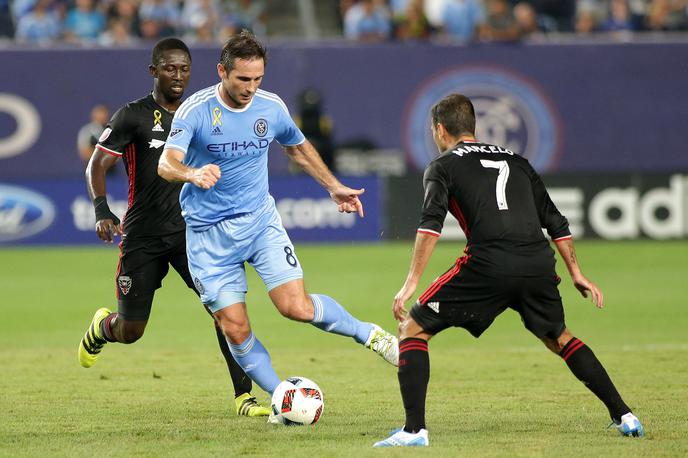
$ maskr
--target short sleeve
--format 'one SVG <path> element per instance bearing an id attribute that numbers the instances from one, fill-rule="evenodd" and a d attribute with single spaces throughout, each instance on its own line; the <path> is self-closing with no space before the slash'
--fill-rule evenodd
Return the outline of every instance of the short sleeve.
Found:
<path id="1" fill-rule="evenodd" d="M 528 162 L 524 160 L 531 183 L 535 203 L 539 216 L 541 227 L 546 229 L 552 240 L 559 240 L 571 238 L 571 234 L 567 220 L 559 211 L 551 199 L 541 178 Z"/>
<path id="2" fill-rule="evenodd" d="M 119 109 L 110 120 L 101 134 L 96 145 L 97 148 L 105 152 L 118 157 L 122 155 L 128 145 L 132 143 L 135 132 L 135 127 L 131 122 L 132 117 L 129 113 L 129 108 L 126 106 Z"/>
<path id="3" fill-rule="evenodd" d="M 423 179 L 424 193 L 424 199 L 418 231 L 422 233 L 427 233 L 431 235 L 440 236 L 448 210 L 449 190 L 449 178 L 444 168 L 439 161 L 435 160 L 426 168 Z"/>
<path id="4" fill-rule="evenodd" d="M 280 107 L 278 107 L 279 117 L 279 123 L 277 131 L 276 130 L 275 140 L 283 146 L 293 146 L 301 144 L 305 141 L 305 137 L 290 115 L 286 107 L 282 102 Z"/>
<path id="5" fill-rule="evenodd" d="M 165 145 L 165 149 L 173 149 L 186 153 L 193 137 L 194 129 L 194 120 L 195 118 L 194 113 L 190 113 L 189 115 L 183 118 L 175 116 L 172 122 L 169 134 Z"/>

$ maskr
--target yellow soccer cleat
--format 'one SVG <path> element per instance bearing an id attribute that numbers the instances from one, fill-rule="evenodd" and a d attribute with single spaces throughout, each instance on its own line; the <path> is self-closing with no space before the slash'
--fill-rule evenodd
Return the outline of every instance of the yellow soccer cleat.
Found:
<path id="1" fill-rule="evenodd" d="M 271 413 L 270 409 L 257 403 L 256 398 L 249 393 L 245 393 L 235 398 L 236 410 L 237 415 L 242 416 L 254 417 L 267 416 Z"/>
<path id="2" fill-rule="evenodd" d="M 78 350 L 78 358 L 81 366 L 87 368 L 91 367 L 96 361 L 103 347 L 107 342 L 100 333 L 100 323 L 112 312 L 106 308 L 99 308 L 96 312 L 89 327 L 80 342 Z"/>

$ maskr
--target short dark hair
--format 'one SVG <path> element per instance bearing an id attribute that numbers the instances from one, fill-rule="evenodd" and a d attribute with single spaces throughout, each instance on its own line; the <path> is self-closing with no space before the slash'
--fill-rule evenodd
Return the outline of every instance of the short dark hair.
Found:
<path id="1" fill-rule="evenodd" d="M 177 38 L 166 38 L 157 42 L 153 49 L 151 61 L 153 66 L 157 66 L 162 60 L 162 56 L 165 51 L 174 50 L 180 50 L 185 52 L 188 56 L 191 62 L 191 54 L 189 49 L 187 45 L 181 40 Z"/>
<path id="2" fill-rule="evenodd" d="M 265 46 L 257 40 L 253 33 L 245 29 L 238 34 L 231 37 L 224 45 L 221 53 L 220 62 L 228 73 L 233 67 L 234 61 L 236 58 L 250 60 L 261 58 L 267 64 L 267 52 Z"/>
<path id="3" fill-rule="evenodd" d="M 445 97 L 433 106 L 431 110 L 432 120 L 434 127 L 439 123 L 443 125 L 449 134 L 456 137 L 464 133 L 475 134 L 475 123 L 476 123 L 474 106 L 468 97 L 459 93 L 454 93 Z"/>

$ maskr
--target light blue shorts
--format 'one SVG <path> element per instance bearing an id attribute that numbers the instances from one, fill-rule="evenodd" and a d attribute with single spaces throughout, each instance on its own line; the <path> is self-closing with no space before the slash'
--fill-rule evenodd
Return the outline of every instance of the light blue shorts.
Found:
<path id="1" fill-rule="evenodd" d="M 292 280 L 303 278 L 303 272 L 296 256 L 293 245 L 283 226 L 273 198 L 269 197 L 264 206 L 254 212 L 244 214 L 224 220 L 201 232 L 195 232 L 187 226 L 187 253 L 189 268 L 202 301 L 213 313 L 235 303 L 245 302 L 247 287 L 245 265 L 246 261 L 253 267 L 262 279 L 268 291 Z"/>

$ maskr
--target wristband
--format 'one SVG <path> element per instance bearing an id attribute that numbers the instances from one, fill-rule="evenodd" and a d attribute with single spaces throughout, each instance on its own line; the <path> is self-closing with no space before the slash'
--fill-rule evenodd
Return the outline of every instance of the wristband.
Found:
<path id="1" fill-rule="evenodd" d="M 96 222 L 102 220 L 108 219 L 112 220 L 115 225 L 119 225 L 120 221 L 118 217 L 111 211 L 108 205 L 107 200 L 105 196 L 99 196 L 94 199 L 93 203 L 95 211 Z"/>

